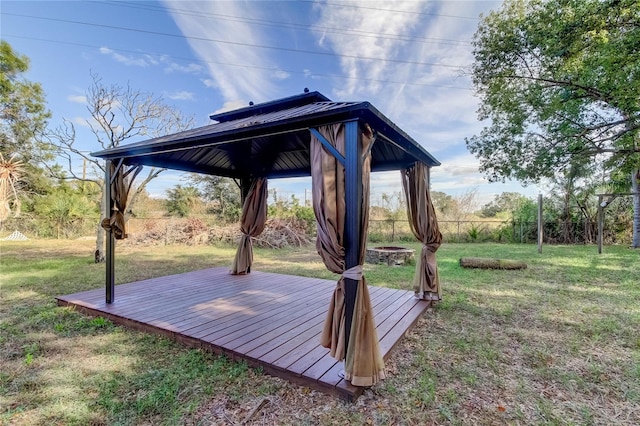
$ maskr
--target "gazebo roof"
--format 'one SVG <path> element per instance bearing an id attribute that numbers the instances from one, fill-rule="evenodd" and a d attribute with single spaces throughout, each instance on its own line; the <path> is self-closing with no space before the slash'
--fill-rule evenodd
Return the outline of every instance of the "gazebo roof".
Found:
<path id="1" fill-rule="evenodd" d="M 441 165 L 438 161 L 414 140 L 368 102 L 333 102 L 318 92 L 310 92 L 210 116 L 216 123 L 177 133 L 92 153 L 96 157 L 107 159 L 122 159 L 126 165 L 145 165 L 242 179 L 260 176 L 271 178 L 310 176 L 310 128 L 347 121 L 358 120 L 367 124 L 376 132 L 376 140 L 372 149 L 372 171 L 395 170 L 409 166 L 418 161 L 430 166 Z"/>

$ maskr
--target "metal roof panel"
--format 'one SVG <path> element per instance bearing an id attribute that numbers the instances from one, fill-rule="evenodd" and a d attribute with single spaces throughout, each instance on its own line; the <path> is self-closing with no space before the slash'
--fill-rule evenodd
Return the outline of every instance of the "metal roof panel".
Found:
<path id="1" fill-rule="evenodd" d="M 323 96 L 315 92 L 258 105 L 256 109 L 246 108 L 216 116 L 223 121 L 196 128 L 140 142 L 133 143 L 91 154 L 104 159 L 124 158 L 126 163 L 175 168 L 181 170 L 235 177 L 242 177 L 259 175 L 271 177 L 301 176 L 308 175 L 310 170 L 309 158 L 310 128 L 341 122 L 356 120 L 369 124 L 378 136 L 372 150 L 372 170 L 390 170 L 409 166 L 417 160 L 432 166 L 440 165 L 438 161 L 414 140 L 368 102 L 352 102 L 312 101 Z"/>

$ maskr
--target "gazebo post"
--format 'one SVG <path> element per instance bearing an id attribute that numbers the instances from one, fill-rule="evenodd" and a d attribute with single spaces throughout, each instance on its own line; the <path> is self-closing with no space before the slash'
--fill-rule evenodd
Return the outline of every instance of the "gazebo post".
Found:
<path id="1" fill-rule="evenodd" d="M 240 185 L 241 201 L 241 205 L 243 205 L 248 195 L 251 188 L 252 182 L 252 180 L 248 178 L 241 178 L 240 181 Z"/>
<path id="2" fill-rule="evenodd" d="M 361 230 L 362 192 L 362 166 L 360 136 L 358 120 L 345 122 L 345 200 L 346 214 L 344 230 L 345 264 L 345 271 L 359 264 Z M 358 281 L 346 278 L 345 283 L 345 354 L 347 353 L 353 315 L 357 292 Z"/>
<path id="3" fill-rule="evenodd" d="M 112 231 L 109 229 L 105 231 L 106 233 L 105 262 L 106 264 L 106 279 L 105 283 L 106 287 L 106 303 L 109 304 L 113 303 L 115 294 L 115 239 Z M 111 189 L 113 176 L 111 174 L 111 168 L 112 164 L 111 160 L 107 160 L 105 170 L 104 197 L 105 195 L 105 218 L 110 219 L 113 206 L 113 201 L 111 195 Z"/>

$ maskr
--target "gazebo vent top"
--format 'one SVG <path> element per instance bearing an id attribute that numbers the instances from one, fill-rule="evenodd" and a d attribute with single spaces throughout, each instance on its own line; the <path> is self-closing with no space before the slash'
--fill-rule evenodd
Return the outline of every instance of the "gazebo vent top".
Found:
<path id="1" fill-rule="evenodd" d="M 372 149 L 372 171 L 395 170 L 411 166 L 416 160 L 430 166 L 441 165 L 438 161 L 414 140 L 368 102 L 334 102 L 318 92 L 310 92 L 210 116 L 216 123 L 144 141 L 92 153 L 96 157 L 115 160 L 123 159 L 125 165 L 145 165 L 242 179 L 260 176 L 272 178 L 310 176 L 310 128 L 342 122 L 357 120 L 370 126 L 377 136 Z"/>

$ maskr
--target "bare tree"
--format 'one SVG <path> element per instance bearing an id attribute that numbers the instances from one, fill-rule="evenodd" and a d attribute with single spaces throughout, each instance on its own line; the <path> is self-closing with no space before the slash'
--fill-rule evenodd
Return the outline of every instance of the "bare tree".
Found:
<path id="1" fill-rule="evenodd" d="M 469 220 L 474 216 L 474 212 L 478 210 L 478 187 L 467 188 L 465 192 L 453 196 L 453 202 L 449 214 L 449 220 L 460 221 L 465 221 Z"/>
<path id="2" fill-rule="evenodd" d="M 193 125 L 193 117 L 186 117 L 173 107 L 165 103 L 162 97 L 136 90 L 128 84 L 124 87 L 116 84 L 105 85 L 99 75 L 92 73 L 92 84 L 86 92 L 87 109 L 91 117 L 85 121 L 94 135 L 98 146 L 96 150 L 114 148 L 128 141 L 134 141 L 146 137 L 155 137 L 187 129 Z M 105 165 L 102 161 L 90 156 L 88 152 L 78 147 L 75 126 L 70 120 L 65 119 L 62 125 L 48 135 L 49 142 L 57 147 L 59 156 L 67 160 L 67 174 L 61 175 L 52 169 L 52 173 L 58 178 L 93 182 L 100 187 L 104 195 L 105 187 L 104 181 Z M 135 188 L 130 195 L 126 215 L 130 214 L 138 198 L 145 191 L 146 185 L 166 169 L 151 167 L 142 181 L 136 184 Z M 103 195 L 100 202 L 101 219 L 96 226 L 96 239 L 95 259 L 96 263 L 104 261 L 104 231 L 100 225 L 105 213 L 105 199 Z M 72 162 L 80 158 L 90 170 L 79 175 L 72 166 Z"/>

